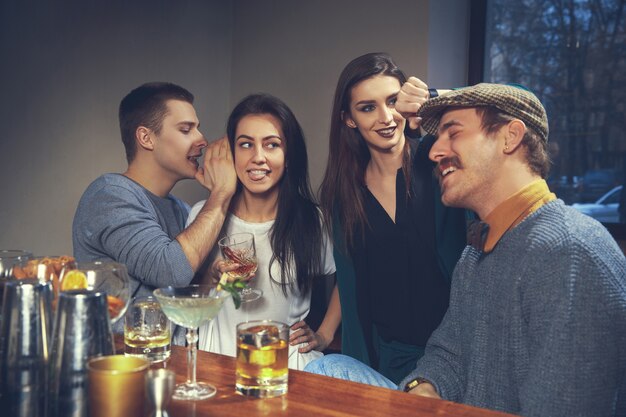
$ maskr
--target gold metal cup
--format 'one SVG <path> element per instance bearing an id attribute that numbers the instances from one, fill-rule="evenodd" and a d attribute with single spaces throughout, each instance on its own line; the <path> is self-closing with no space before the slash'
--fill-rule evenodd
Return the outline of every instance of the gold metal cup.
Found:
<path id="1" fill-rule="evenodd" d="M 111 355 L 90 359 L 87 365 L 89 377 L 89 408 L 91 417 L 115 417 L 138 416 L 144 415 L 145 397 L 145 375 L 150 363 L 144 359 L 136 357 L 127 357 L 123 355 Z"/>

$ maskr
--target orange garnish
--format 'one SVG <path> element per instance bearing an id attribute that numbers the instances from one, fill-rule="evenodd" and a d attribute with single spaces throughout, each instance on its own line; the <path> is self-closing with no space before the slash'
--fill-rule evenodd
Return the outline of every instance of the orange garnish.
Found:
<path id="1" fill-rule="evenodd" d="M 88 286 L 87 276 L 82 271 L 76 270 L 71 270 L 65 273 L 61 282 L 61 291 L 73 290 L 78 289 L 86 289 Z"/>
<path id="2" fill-rule="evenodd" d="M 124 307 L 124 303 L 120 298 L 112 296 L 107 296 L 108 308 L 108 310 L 110 318 L 116 318 Z"/>

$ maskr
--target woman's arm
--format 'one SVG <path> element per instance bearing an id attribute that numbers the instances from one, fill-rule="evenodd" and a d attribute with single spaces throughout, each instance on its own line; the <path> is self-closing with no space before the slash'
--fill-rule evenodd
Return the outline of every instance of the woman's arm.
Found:
<path id="1" fill-rule="evenodd" d="M 396 109 L 410 124 L 410 128 L 414 130 L 418 128 L 422 120 L 417 118 L 416 114 L 421 106 L 428 100 L 451 91 L 448 89 L 440 89 L 428 88 L 427 84 L 415 77 L 409 77 L 407 81 L 402 86 L 397 98 Z"/>
<path id="2" fill-rule="evenodd" d="M 327 310 L 323 320 L 317 332 L 314 332 L 305 321 L 301 321 L 294 324 L 291 328 L 294 332 L 290 335 L 290 345 L 296 345 L 308 342 L 306 346 L 299 348 L 299 353 L 305 353 L 313 350 L 324 351 L 333 340 L 337 329 L 341 321 L 341 309 L 337 285 L 333 289 Z"/>
<path id="3" fill-rule="evenodd" d="M 321 351 L 326 349 L 334 339 L 335 334 L 339 325 L 341 322 L 341 309 L 338 288 L 335 283 L 331 296 L 327 311 L 321 324 L 316 333 L 316 339 L 321 340 L 320 346 L 314 349 Z"/>

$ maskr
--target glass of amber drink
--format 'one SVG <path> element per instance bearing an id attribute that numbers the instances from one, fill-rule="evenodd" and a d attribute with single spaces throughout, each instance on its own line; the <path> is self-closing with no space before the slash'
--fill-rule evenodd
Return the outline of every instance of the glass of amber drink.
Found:
<path id="1" fill-rule="evenodd" d="M 170 345 L 171 341 L 171 324 L 169 320 L 162 310 L 158 301 L 154 296 L 145 296 L 141 297 L 135 297 L 132 301 L 125 315 L 124 338 L 125 347 L 124 352 L 126 356 L 138 356 L 146 359 L 153 363 L 157 363 L 166 360 L 170 357 L 171 349 Z"/>
<path id="2" fill-rule="evenodd" d="M 266 320 L 262 321 L 251 321 L 237 324 L 236 392 L 250 396 L 264 398 L 280 396 L 287 392 L 288 382 L 288 342 L 289 328 L 286 324 L 274 321 Z"/>

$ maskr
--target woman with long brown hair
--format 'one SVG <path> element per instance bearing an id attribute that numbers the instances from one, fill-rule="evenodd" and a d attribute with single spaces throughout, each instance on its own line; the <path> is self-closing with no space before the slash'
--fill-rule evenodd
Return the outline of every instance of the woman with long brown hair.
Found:
<path id="1" fill-rule="evenodd" d="M 440 202 L 438 186 L 432 175 L 433 164 L 427 159 L 434 137 L 410 139 L 405 132 L 406 121 L 395 109 L 395 102 L 406 77 L 387 53 L 371 53 L 356 58 L 345 67 L 339 78 L 332 112 L 328 163 L 320 191 L 321 206 L 328 226 L 333 230 L 338 283 L 342 313 L 342 352 L 371 365 L 396 383 L 412 370 L 430 335 L 440 322 L 448 305 L 451 272 L 465 244 L 465 216 L 462 210 L 444 208 Z"/>
<path id="2" fill-rule="evenodd" d="M 227 135 L 233 158 L 233 167 L 239 181 L 219 237 L 241 233 L 254 234 L 258 267 L 250 286 L 262 291 L 262 298 L 242 305 L 238 310 L 230 301 L 224 305 L 215 319 L 201 327 L 199 333 L 199 349 L 235 356 L 237 343 L 235 329 L 238 323 L 250 320 L 274 320 L 288 323 L 290 328 L 289 368 L 301 369 L 309 362 L 321 356 L 323 351 L 332 341 L 340 320 L 340 313 L 336 291 L 331 296 L 329 306 L 322 322 L 315 332 L 306 322 L 310 310 L 314 281 L 327 277 L 331 280 L 335 270 L 330 241 L 320 219 L 320 211 L 314 200 L 309 181 L 306 143 L 302 129 L 294 114 L 282 100 L 268 94 L 252 94 L 241 100 L 232 111 L 227 121 Z M 206 259 L 208 281 L 216 285 L 224 266 L 217 244 Z M 199 211 L 205 202 L 199 202 L 191 209 L 190 222 Z"/>

